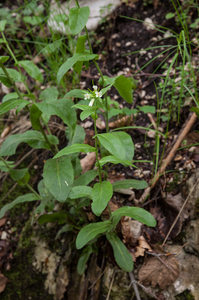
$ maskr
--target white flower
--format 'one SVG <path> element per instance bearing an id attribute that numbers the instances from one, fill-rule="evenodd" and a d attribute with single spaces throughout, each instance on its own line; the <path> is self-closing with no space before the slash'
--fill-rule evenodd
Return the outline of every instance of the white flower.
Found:
<path id="1" fill-rule="evenodd" d="M 90 99 L 91 95 L 87 93 L 87 94 L 84 95 L 84 98 L 85 100 Z"/>
<path id="2" fill-rule="evenodd" d="M 101 99 L 102 95 L 101 90 L 100 92 L 96 91 L 95 93 L 96 97 L 100 97 Z"/>
<path id="3" fill-rule="evenodd" d="M 98 87 L 95 85 L 93 85 L 94 92 L 95 91 L 97 91 Z"/>
<path id="4" fill-rule="evenodd" d="M 89 106 L 93 106 L 94 100 L 95 99 L 92 99 L 89 104 Z"/>

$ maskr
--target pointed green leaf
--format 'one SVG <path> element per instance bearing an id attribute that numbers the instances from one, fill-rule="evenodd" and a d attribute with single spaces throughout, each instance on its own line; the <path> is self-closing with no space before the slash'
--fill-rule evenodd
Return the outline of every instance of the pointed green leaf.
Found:
<path id="1" fill-rule="evenodd" d="M 43 76 L 40 70 L 32 61 L 28 60 L 24 60 L 22 61 L 18 61 L 19 65 L 21 65 L 30 76 L 36 80 L 40 81 L 38 82 L 43 82 Z"/>
<path id="2" fill-rule="evenodd" d="M 17 71 L 14 69 L 10 69 L 6 68 L 6 69 L 9 74 L 9 75 L 14 82 L 18 82 L 22 81 L 21 74 Z M 0 82 L 1 82 L 8 87 L 12 87 L 13 83 L 11 82 L 10 81 L 5 74 L 2 69 L 1 67 L 0 70 Z"/>
<path id="3" fill-rule="evenodd" d="M 126 156 L 126 160 L 132 161 L 131 160 L 133 159 L 134 155 L 134 144 L 130 135 L 125 132 L 119 131 L 115 131 L 117 132 L 112 132 L 112 134 L 118 138 L 122 144 L 124 148 Z"/>
<path id="4" fill-rule="evenodd" d="M 74 181 L 73 186 L 76 186 L 87 185 L 98 175 L 97 170 L 90 170 L 85 173 L 81 175 Z"/>
<path id="5" fill-rule="evenodd" d="M 79 152 L 87 153 L 90 152 L 95 152 L 96 150 L 95 148 L 90 146 L 86 144 L 73 144 L 73 145 L 66 147 L 57 153 L 54 157 L 55 158 L 62 157 L 60 156 L 67 155 Z"/>
<path id="6" fill-rule="evenodd" d="M 43 22 L 44 19 L 42 17 L 36 16 L 25 16 L 24 18 L 23 16 L 23 21 L 26 23 L 28 23 L 33 26 L 39 25 L 39 24 Z"/>
<path id="7" fill-rule="evenodd" d="M 80 98 L 84 98 L 84 95 L 88 92 L 85 90 L 76 89 L 72 90 L 66 93 L 64 97 L 73 97 Z"/>
<path id="8" fill-rule="evenodd" d="M 16 100 L 20 97 L 19 96 L 16 92 L 11 92 L 13 93 L 10 93 L 4 96 L 2 100 L 2 104 L 3 103 L 9 100 L 14 99 L 12 100 Z"/>
<path id="9" fill-rule="evenodd" d="M 1 20 L 0 23 L 0 32 L 3 32 L 5 29 L 6 23 L 7 25 L 7 20 Z"/>
<path id="10" fill-rule="evenodd" d="M 6 62 L 9 58 L 9 56 L 0 56 L 0 62 L 2 63 Z"/>
<path id="11" fill-rule="evenodd" d="M 43 175 L 44 181 L 46 186 L 57 200 L 61 202 L 64 202 L 67 198 L 70 192 L 74 178 L 74 174 L 73 169 L 71 162 L 70 157 L 66 156 L 68 157 L 64 157 L 57 159 L 51 159 L 47 160 L 44 166 L 44 171 Z"/>
<path id="12" fill-rule="evenodd" d="M 156 226 L 156 221 L 154 217 L 147 211 L 141 208 L 137 207 L 135 207 L 123 206 L 112 213 L 113 219 L 116 217 L 121 216 L 127 216 L 132 218 L 142 223 L 152 227 Z"/>
<path id="13" fill-rule="evenodd" d="M 76 243 L 76 245 L 77 249 L 81 249 L 83 247 L 89 242 L 93 239 L 98 235 L 105 232 L 113 227 L 110 221 L 109 220 L 107 221 L 95 223 L 92 223 L 88 225 L 87 225 L 81 229 L 77 236 Z"/>
<path id="14" fill-rule="evenodd" d="M 1 146 L 0 151 L 0 156 L 4 156 L 11 155 L 15 154 L 16 149 L 19 144 L 23 142 L 30 144 L 28 145 L 36 149 L 40 149 L 41 148 L 46 149 L 50 149 L 49 145 L 46 142 L 41 132 L 31 130 L 25 132 L 21 134 L 17 134 L 9 136 L 4 142 Z M 59 143 L 59 141 L 56 136 L 48 135 L 48 140 L 49 138 L 50 143 L 54 145 Z"/>
<path id="15" fill-rule="evenodd" d="M 82 121 L 92 114 L 94 111 L 95 113 L 96 107 L 90 107 L 85 110 L 80 114 L 80 118 Z"/>
<path id="16" fill-rule="evenodd" d="M 130 161 L 126 160 L 122 160 L 114 156 L 105 156 L 107 157 L 102 157 L 104 158 L 100 159 L 99 163 L 101 167 L 102 166 L 107 163 L 119 164 L 120 163 L 124 165 L 125 166 L 133 166 L 133 165 Z"/>
<path id="17" fill-rule="evenodd" d="M 117 157 L 122 160 L 126 160 L 126 153 L 122 143 L 119 138 L 111 133 L 106 133 L 102 134 L 98 134 L 97 136 L 100 142 L 112 155 Z"/>
<path id="18" fill-rule="evenodd" d="M 85 7 L 77 8 L 79 7 L 74 7 L 69 10 L 69 25 L 71 33 L 71 34 L 75 35 L 77 34 L 85 27 L 89 17 L 90 11 L 89 7 Z"/>
<path id="19" fill-rule="evenodd" d="M 92 205 L 92 211 L 93 211 L 95 215 L 100 216 L 102 212 L 106 207 L 108 203 L 112 196 L 113 192 L 112 186 L 110 182 L 108 181 L 104 181 L 101 183 L 96 183 L 93 188 L 92 191 L 92 199 L 93 201 L 91 207 Z"/>
<path id="20" fill-rule="evenodd" d="M 121 75 L 116 78 L 114 86 L 118 91 L 121 97 L 128 103 L 132 103 L 133 99 L 132 93 L 133 95 L 132 85 L 131 81 L 123 75 Z"/>
<path id="21" fill-rule="evenodd" d="M 0 105 L 0 115 L 1 115 L 5 113 L 12 109 L 13 109 L 22 104 L 28 105 L 26 104 L 28 103 L 29 105 L 29 102 L 25 100 L 24 100 L 13 99 L 9 100 L 5 102 Z"/>
<path id="22" fill-rule="evenodd" d="M 59 85 L 62 78 L 71 67 L 78 61 L 87 61 L 95 59 L 98 59 L 98 55 L 94 54 L 82 53 L 76 53 L 70 58 L 59 68 L 57 76 L 57 81 L 58 85 Z"/>
<path id="23" fill-rule="evenodd" d="M 77 271 L 79 275 L 83 275 L 83 272 L 84 274 L 86 268 L 86 264 L 92 252 L 92 246 L 90 245 L 88 245 L 82 252 L 80 257 L 78 261 L 77 267 Z"/>
<path id="24" fill-rule="evenodd" d="M 6 162 L 9 166 L 10 168 L 7 167 L 4 163 L 4 162 L 0 160 L 0 170 L 4 172 L 8 172 L 10 169 L 11 167 L 12 169 L 15 165 L 14 166 L 14 161 L 6 161 Z"/>
<path id="25" fill-rule="evenodd" d="M 108 234 L 107 232 L 106 236 L 111 245 L 112 245 L 114 253 L 114 256 L 117 263 L 120 268 L 127 272 L 131 272 L 133 269 L 133 260 L 131 255 L 128 251 L 126 247 L 116 234 Z"/>
<path id="26" fill-rule="evenodd" d="M 5 214 L 5 213 L 16 205 L 20 203 L 35 201 L 40 200 L 42 199 L 34 194 L 30 193 L 31 194 L 27 194 L 22 196 L 17 197 L 14 201 L 8 204 L 4 205 L 0 211 L 0 218 L 2 218 Z"/>
<path id="27" fill-rule="evenodd" d="M 70 193 L 69 196 L 70 199 L 75 199 L 83 197 L 87 197 L 91 198 L 91 196 L 92 188 L 87 186 L 76 186 L 72 188 Z"/>
<path id="28" fill-rule="evenodd" d="M 41 128 L 40 118 L 42 114 L 42 113 L 35 104 L 33 104 L 30 109 L 30 118 L 33 129 L 38 130 L 42 129 Z"/>
<path id="29" fill-rule="evenodd" d="M 39 217 L 38 219 L 38 223 L 41 225 L 45 223 L 59 222 L 59 224 L 63 223 L 63 221 L 66 221 L 68 217 L 68 213 L 64 212 L 58 212 L 56 213 L 44 214 Z"/>
<path id="30" fill-rule="evenodd" d="M 84 35 L 79 37 L 78 38 L 76 48 L 76 53 L 84 53 L 85 51 L 85 45 L 86 39 L 86 35 Z M 83 62 L 84 61 L 79 61 L 81 62 L 76 62 L 74 66 L 73 67 L 76 72 L 80 75 L 81 73 Z"/>
<path id="31" fill-rule="evenodd" d="M 28 172 L 28 168 L 23 168 L 25 169 L 17 169 L 19 170 L 15 169 L 9 171 L 9 172 L 13 180 L 17 181 L 23 178 L 26 173 Z"/>
<path id="32" fill-rule="evenodd" d="M 148 186 L 147 182 L 142 180 L 143 181 L 131 179 L 124 179 L 126 180 L 117 181 L 113 183 L 113 189 L 114 191 L 118 189 L 127 189 L 131 188 L 138 189 L 143 189 L 148 187 Z"/>
<path id="33" fill-rule="evenodd" d="M 155 106 L 150 106 L 146 105 L 142 107 L 139 107 L 140 111 L 145 112 L 143 113 L 148 113 L 155 114 L 156 109 Z"/>
<path id="34" fill-rule="evenodd" d="M 56 87 L 52 87 L 48 88 L 42 91 L 39 97 L 39 99 L 43 100 L 41 101 L 45 103 L 50 103 L 57 100 L 59 92 L 58 91 Z"/>

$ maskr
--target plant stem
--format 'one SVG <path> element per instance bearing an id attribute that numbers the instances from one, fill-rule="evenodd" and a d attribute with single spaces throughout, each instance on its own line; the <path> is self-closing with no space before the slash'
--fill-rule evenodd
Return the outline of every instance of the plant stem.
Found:
<path id="1" fill-rule="evenodd" d="M 21 74 L 22 77 L 22 73 L 19 67 L 19 63 L 10 47 L 7 41 L 3 32 L 1 32 L 2 34 L 3 39 L 5 44 L 7 48 L 10 53 L 10 54 L 15 62 L 15 64 L 16 64 L 20 74 Z M 24 81 L 24 84 L 26 88 L 28 93 L 30 94 L 30 91 L 26 83 Z"/>
<path id="2" fill-rule="evenodd" d="M 26 185 L 35 195 L 41 199 L 43 198 L 30 186 L 27 182 Z"/>
<path id="3" fill-rule="evenodd" d="M 7 163 L 3 158 L 1 155 L 0 158 L 8 169 L 12 169 L 11 168 L 9 165 L 8 163 L 7 165 Z"/>
<path id="4" fill-rule="evenodd" d="M 99 173 L 99 179 L 100 183 L 102 183 L 101 170 L 101 169 L 98 157 L 97 142 L 98 140 L 96 135 L 98 134 L 96 124 L 96 118 L 97 114 L 95 109 L 94 127 L 95 131 L 95 141 L 96 157 L 97 162 Z"/>

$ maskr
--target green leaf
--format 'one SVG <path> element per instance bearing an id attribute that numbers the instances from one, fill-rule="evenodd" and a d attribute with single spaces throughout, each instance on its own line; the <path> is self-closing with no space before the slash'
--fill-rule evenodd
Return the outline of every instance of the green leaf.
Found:
<path id="1" fill-rule="evenodd" d="M 4 162 L 0 160 L 0 170 L 4 172 L 8 172 L 10 169 L 11 167 L 12 169 L 15 165 L 14 166 L 14 161 L 6 161 L 6 162 L 10 167 L 9 169 L 4 163 Z"/>
<path id="2" fill-rule="evenodd" d="M 38 130 L 42 129 L 41 128 L 40 118 L 42 114 L 42 113 L 38 108 L 36 105 L 37 104 L 33 104 L 30 109 L 30 118 L 33 129 Z"/>
<path id="3" fill-rule="evenodd" d="M 108 181 L 104 181 L 101 183 L 96 183 L 93 188 L 92 191 L 92 199 L 93 201 L 91 207 L 92 205 L 92 210 L 95 215 L 100 216 L 102 212 L 106 207 L 108 203 L 111 198 L 113 193 L 113 189 L 111 183 L 107 180 Z"/>
<path id="4" fill-rule="evenodd" d="M 92 223 L 87 225 L 81 229 L 77 236 L 76 243 L 76 245 L 77 249 L 81 249 L 83 247 L 89 242 L 93 239 L 98 235 L 105 232 L 113 227 L 112 226 L 112 225 L 110 220 L 102 222 L 94 223 Z"/>
<path id="5" fill-rule="evenodd" d="M 17 116 L 20 110 L 21 110 L 26 106 L 30 104 L 31 103 L 27 100 L 20 100 L 24 102 L 21 102 L 16 110 L 16 114 Z"/>
<path id="6" fill-rule="evenodd" d="M 120 163 L 124 165 L 125 166 L 133 166 L 133 165 L 130 161 L 126 160 L 122 160 L 114 156 L 105 156 L 107 157 L 102 157 L 104 158 L 100 159 L 99 163 L 101 167 L 102 166 L 107 163 L 119 164 Z"/>
<path id="7" fill-rule="evenodd" d="M 63 157 L 59 159 L 51 159 L 47 160 L 44 166 L 44 171 L 43 176 L 46 187 L 49 189 L 52 194 L 58 201 L 63 202 L 66 200 L 70 192 L 74 178 L 74 174 L 72 165 L 70 157 L 66 156 L 68 157 Z"/>
<path id="8" fill-rule="evenodd" d="M 46 142 L 41 132 L 31 130 L 25 132 L 21 134 L 17 134 L 9 136 L 4 142 L 1 146 L 0 151 L 0 156 L 4 156 L 11 155 L 15 154 L 16 149 L 19 144 L 23 142 L 27 142 L 26 143 L 33 148 L 38 149 L 42 148 L 45 149 L 50 149 L 49 145 Z M 50 135 L 48 135 L 48 140 L 49 138 L 50 143 L 54 145 L 59 143 L 59 141 L 57 137 Z"/>
<path id="9" fill-rule="evenodd" d="M 12 109 L 13 109 L 22 104 L 23 104 L 27 105 L 27 102 L 28 102 L 29 105 L 29 102 L 27 101 L 25 100 L 24 100 L 13 99 L 9 100 L 5 102 L 0 105 L 0 115 L 1 115 L 11 110 Z"/>
<path id="10" fill-rule="evenodd" d="M 54 198 L 54 197 L 50 192 L 48 188 L 47 188 L 45 184 L 44 179 L 42 179 L 38 184 L 37 188 L 41 197 L 44 198 L 48 198 L 49 200 L 53 200 Z"/>
<path id="11" fill-rule="evenodd" d="M 5 29 L 5 25 L 6 27 L 7 21 L 5 20 L 1 20 L 0 23 L 0 32 L 3 32 Z"/>
<path id="12" fill-rule="evenodd" d="M 79 37 L 78 38 L 76 48 L 76 53 L 84 53 L 85 51 L 85 45 L 86 39 L 86 35 L 84 35 Z M 80 76 L 81 72 L 83 63 L 83 61 L 79 62 L 76 62 L 73 68 L 74 68 L 74 69 Z"/>
<path id="13" fill-rule="evenodd" d="M 197 107 L 191 107 L 190 111 L 191 111 L 195 112 L 199 120 L 199 108 Z M 1 105 L 0 107 L 1 109 Z"/>
<path id="14" fill-rule="evenodd" d="M 23 21 L 26 23 L 28 23 L 33 26 L 39 25 L 39 24 L 43 22 L 44 19 L 42 17 L 36 16 L 25 16 L 24 18 L 23 16 Z"/>
<path id="15" fill-rule="evenodd" d="M 30 76 L 36 80 L 40 81 L 38 82 L 43 82 L 43 76 L 40 70 L 32 61 L 28 60 L 24 60 L 22 61 L 18 61 L 19 65 L 21 65 Z"/>
<path id="16" fill-rule="evenodd" d="M 60 156 L 67 155 L 79 152 L 87 153 L 90 152 L 95 152 L 96 150 L 95 148 L 90 146 L 86 144 L 73 144 L 73 145 L 66 147 L 57 153 L 54 157 L 55 158 L 62 157 Z"/>
<path id="17" fill-rule="evenodd" d="M 25 169 L 17 169 L 19 170 L 15 169 L 9 171 L 9 172 L 13 180 L 17 181 L 23 178 L 28 171 L 28 168 L 23 168 Z"/>
<path id="18" fill-rule="evenodd" d="M 22 196 L 17 197 L 14 201 L 8 204 L 4 205 L 0 211 L 0 218 L 2 218 L 5 214 L 5 213 L 16 205 L 20 203 L 29 202 L 34 201 L 41 200 L 40 197 L 39 197 L 34 194 L 30 193 Z"/>
<path id="19" fill-rule="evenodd" d="M 124 148 L 123 145 L 118 137 L 112 133 L 105 133 L 103 134 L 98 134 L 97 136 L 100 142 L 113 156 L 117 157 L 122 160 L 126 160 L 126 153 Z"/>
<path id="20" fill-rule="evenodd" d="M 112 213 L 113 220 L 115 217 L 122 216 L 127 216 L 132 218 L 142 223 L 148 225 L 146 226 L 155 227 L 156 225 L 156 221 L 154 217 L 147 211 L 141 208 L 137 207 L 135 207 L 123 206 Z"/>
<path id="21" fill-rule="evenodd" d="M 0 62 L 2 63 L 6 62 L 9 58 L 9 56 L 0 56 Z M 2 22 L 1 20 L 0 22 Z"/>
<path id="22" fill-rule="evenodd" d="M 85 139 L 85 134 L 86 136 L 84 128 L 80 125 L 76 125 L 75 131 L 73 135 L 72 136 L 70 135 L 66 137 L 68 137 L 69 142 L 68 145 L 69 146 L 73 144 L 83 144 Z M 66 136 L 67 134 L 67 132 L 66 130 Z"/>
<path id="23" fill-rule="evenodd" d="M 131 81 L 123 75 L 120 75 L 120 76 L 116 78 L 114 86 L 118 91 L 121 97 L 128 103 L 132 103 L 133 99 L 132 93 L 133 95 L 132 85 Z"/>
<path id="24" fill-rule="evenodd" d="M 130 135 L 125 132 L 118 131 L 116 132 L 112 132 L 112 134 L 118 138 L 122 144 L 124 148 L 126 157 L 126 161 L 127 160 L 131 161 L 133 159 L 134 155 L 134 144 Z"/>
<path id="25" fill-rule="evenodd" d="M 4 96 L 2 100 L 2 104 L 3 103 L 9 100 L 14 99 L 12 100 L 16 100 L 20 97 L 19 96 L 16 92 L 11 92 L 13 93 L 10 93 Z"/>
<path id="26" fill-rule="evenodd" d="M 66 125 L 67 124 L 70 128 L 71 126 L 69 119 L 67 118 L 66 111 L 62 111 L 55 105 L 51 103 L 35 103 L 35 104 L 42 113 L 49 119 L 51 115 L 56 115 L 60 117 Z M 56 102 L 58 102 L 57 100 Z"/>
<path id="27" fill-rule="evenodd" d="M 40 93 L 39 99 L 43 101 L 42 102 L 46 103 L 50 103 L 57 100 L 59 92 L 58 91 L 56 87 L 51 87 L 49 88 L 48 88 L 44 90 Z"/>
<path id="28" fill-rule="evenodd" d="M 90 61 L 88 60 L 98 59 L 98 55 L 96 54 L 80 53 L 76 53 L 70 58 L 59 68 L 57 76 L 57 81 L 58 85 L 59 85 L 62 78 L 71 67 L 78 61 Z"/>
<path id="29" fill-rule="evenodd" d="M 13 69 L 10 69 L 6 68 L 7 71 L 9 75 L 14 82 L 18 82 L 22 81 L 21 74 L 17 71 Z M 5 74 L 2 69 L 1 67 L 0 69 L 0 83 L 1 81 L 4 85 L 8 87 L 12 87 L 13 83 L 11 82 L 10 81 Z"/>
<path id="30" fill-rule="evenodd" d="M 148 106 L 146 105 L 142 107 L 139 107 L 140 111 L 144 112 L 145 113 L 150 113 L 155 114 L 155 110 L 156 110 L 155 106 Z"/>
<path id="31" fill-rule="evenodd" d="M 114 256 L 117 263 L 120 268 L 127 272 L 131 272 L 133 269 L 133 260 L 131 255 L 123 243 L 116 234 L 108 234 L 107 232 L 106 236 L 111 245 L 112 245 L 114 253 Z"/>
<path id="32" fill-rule="evenodd" d="M 148 186 L 147 182 L 142 180 L 143 181 L 131 179 L 127 179 L 125 180 L 117 181 L 113 183 L 113 189 L 114 191 L 120 189 L 127 189 L 131 188 L 138 189 L 143 189 L 148 187 Z"/>
<path id="33" fill-rule="evenodd" d="M 73 186 L 78 186 L 87 185 L 98 175 L 97 170 L 90 170 L 80 176 L 74 181 Z"/>
<path id="34" fill-rule="evenodd" d="M 69 10 L 69 25 L 71 33 L 71 34 L 75 35 L 77 34 L 85 27 L 89 17 L 90 11 L 89 7 L 85 7 L 77 8 L 79 7 L 74 7 Z"/>
<path id="35" fill-rule="evenodd" d="M 44 214 L 39 217 L 38 219 L 38 223 L 41 225 L 45 223 L 50 223 L 58 221 L 60 225 L 63 221 L 67 220 L 68 216 L 68 213 L 64 212 L 58 212 L 56 213 Z"/>
<path id="36" fill-rule="evenodd" d="M 86 197 L 91 198 L 91 196 L 92 188 L 87 186 L 76 186 L 72 188 L 70 193 L 69 196 L 70 199 L 75 199 L 83 197 Z"/>
<path id="37" fill-rule="evenodd" d="M 86 268 L 86 264 L 92 252 L 92 246 L 90 245 L 86 247 L 82 252 L 80 257 L 78 261 L 77 267 L 77 271 L 79 275 L 83 275 L 83 272 L 84 274 Z"/>
<path id="38" fill-rule="evenodd" d="M 76 104 L 72 106 L 75 108 L 77 108 L 83 111 L 87 110 L 89 107 L 90 109 L 89 105 L 80 104 Z"/>
<path id="39" fill-rule="evenodd" d="M 85 110 L 80 114 L 80 118 L 82 121 L 92 114 L 94 111 L 95 113 L 96 107 L 90 107 Z"/>
<path id="40" fill-rule="evenodd" d="M 127 114 L 125 115 L 137 114 L 138 110 L 136 109 L 130 109 L 126 107 L 123 109 L 123 113 Z"/>
<path id="41" fill-rule="evenodd" d="M 165 17 L 167 20 L 173 18 L 175 15 L 175 13 L 169 12 L 171 13 L 167 13 Z"/>
<path id="42" fill-rule="evenodd" d="M 40 52 L 45 56 L 49 56 L 51 54 L 55 53 L 57 49 L 60 49 L 62 44 L 62 39 L 55 41 L 52 43 L 47 44 Z"/>
<path id="43" fill-rule="evenodd" d="M 64 97 L 71 97 L 80 98 L 84 98 L 84 95 L 88 92 L 85 90 L 76 89 L 72 90 L 66 93 Z"/>

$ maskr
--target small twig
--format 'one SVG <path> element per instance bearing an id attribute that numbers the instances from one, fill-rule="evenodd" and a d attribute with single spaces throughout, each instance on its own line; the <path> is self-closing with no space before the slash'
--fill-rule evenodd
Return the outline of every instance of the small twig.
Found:
<path id="1" fill-rule="evenodd" d="M 163 172 L 164 173 L 166 168 L 172 160 L 177 151 L 180 146 L 181 143 L 190 130 L 193 125 L 197 119 L 197 117 L 195 113 L 193 113 L 190 119 L 179 136 L 169 154 L 165 160 L 163 162 L 161 167 L 158 172 L 157 172 L 155 177 L 152 181 L 152 183 L 150 187 L 146 188 L 143 194 L 140 198 L 139 200 L 139 204 L 142 204 L 148 196 L 150 192 L 156 184 L 159 179 Z"/>
<path id="2" fill-rule="evenodd" d="M 150 295 L 156 299 L 159 300 L 161 299 L 155 296 L 157 295 L 154 294 L 148 289 L 143 285 L 140 283 L 136 281 L 137 285 L 138 285 L 143 289 Z"/>
<path id="3" fill-rule="evenodd" d="M 130 275 L 131 282 L 130 286 L 133 285 L 134 290 L 137 300 L 141 300 L 141 298 L 137 287 L 137 283 L 132 272 L 129 272 L 129 277 Z"/>
<path id="4" fill-rule="evenodd" d="M 15 183 L 9 191 L 2 197 L 0 201 L 3 202 L 6 198 L 16 187 L 18 183 L 19 182 L 15 182 Z"/>
<path id="5" fill-rule="evenodd" d="M 162 245 L 164 245 L 170 234 L 175 225 L 183 210 L 186 204 L 189 199 L 190 196 L 195 188 L 199 181 L 199 177 L 196 182 L 192 188 L 184 203 L 179 212 L 169 231 L 166 236 L 164 240 Z"/>
<path id="6" fill-rule="evenodd" d="M 109 300 L 109 298 L 111 291 L 114 280 L 115 274 L 116 273 L 114 269 L 114 271 L 112 279 L 108 293 L 106 300 Z"/>

